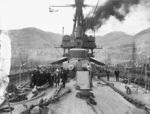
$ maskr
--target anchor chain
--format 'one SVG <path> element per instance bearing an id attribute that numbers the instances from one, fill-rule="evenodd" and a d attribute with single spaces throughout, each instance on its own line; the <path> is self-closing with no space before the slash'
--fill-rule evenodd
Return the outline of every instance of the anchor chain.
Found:
<path id="1" fill-rule="evenodd" d="M 142 108 L 150 113 L 150 106 L 149 106 L 146 104 L 138 100 L 133 98 L 127 94 L 126 94 L 115 87 L 110 84 L 108 84 L 110 83 L 102 79 L 100 80 L 107 84 L 109 85 L 107 86 L 109 86 L 115 91 L 118 93 L 128 101 L 133 104 L 139 108 Z"/>
<path id="2" fill-rule="evenodd" d="M 82 92 L 78 92 L 76 95 L 76 97 L 80 98 L 86 101 L 87 104 L 92 105 L 90 104 L 95 105 L 98 103 L 94 100 L 94 96 L 95 97 L 93 93 L 90 92 L 86 93 Z"/>
<path id="3" fill-rule="evenodd" d="M 35 105 L 32 105 L 24 111 L 19 114 L 30 114 L 31 110 L 35 107 L 37 106 L 40 107 L 45 107 L 52 103 L 54 103 L 58 101 L 60 97 L 61 97 L 71 92 L 71 89 L 67 89 L 66 91 L 59 95 L 59 93 L 62 87 L 63 87 L 62 84 L 55 90 L 55 91 L 53 95 L 54 96 L 52 96 L 48 99 L 40 99 L 39 103 Z"/>
<path id="4" fill-rule="evenodd" d="M 15 109 L 12 107 L 8 108 L 10 107 L 6 107 L 4 108 L 0 108 L 0 113 L 9 112 L 13 111 Z"/>

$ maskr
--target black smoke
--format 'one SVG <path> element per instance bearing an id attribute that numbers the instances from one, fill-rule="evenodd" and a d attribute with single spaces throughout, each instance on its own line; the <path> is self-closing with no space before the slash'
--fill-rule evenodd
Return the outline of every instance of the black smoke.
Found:
<path id="1" fill-rule="evenodd" d="M 130 12 L 130 8 L 135 5 L 138 5 L 140 2 L 140 0 L 108 0 L 104 5 L 100 6 L 97 7 L 95 11 L 90 12 L 85 18 L 84 23 L 84 29 L 85 31 L 90 29 L 93 30 L 94 30 L 94 28 L 98 29 L 99 28 L 111 17 L 109 16 L 113 16 L 120 21 L 123 21 L 124 20 L 126 15 Z M 88 16 L 91 15 L 93 16 Z"/>

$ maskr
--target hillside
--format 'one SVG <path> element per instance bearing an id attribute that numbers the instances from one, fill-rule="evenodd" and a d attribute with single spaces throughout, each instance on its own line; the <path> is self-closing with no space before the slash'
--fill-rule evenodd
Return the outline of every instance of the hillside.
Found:
<path id="1" fill-rule="evenodd" d="M 21 62 L 21 64 L 28 62 L 32 62 L 34 65 L 33 61 L 36 61 L 36 64 L 42 64 L 44 62 L 48 61 L 52 61 L 61 56 L 59 52 L 54 48 L 56 44 L 57 45 L 60 45 L 62 39 L 61 35 L 49 32 L 46 32 L 39 29 L 30 27 L 31 28 L 27 28 L 15 30 L 9 30 L 9 37 L 11 38 L 12 50 L 12 65 L 17 66 L 20 64 L 20 60 Z"/>
<path id="2" fill-rule="evenodd" d="M 138 54 L 137 59 L 142 62 L 148 62 L 148 57 L 150 57 L 150 28 L 147 29 L 140 32 L 134 36 L 136 42 L 137 52 Z"/>
<path id="3" fill-rule="evenodd" d="M 134 36 L 134 37 L 136 41 L 137 47 L 138 45 L 138 49 L 141 53 L 144 49 L 146 51 L 150 50 L 150 28 L 145 30 L 144 30 Z M 150 53 L 149 52 L 149 54 L 150 54 Z"/>
<path id="4" fill-rule="evenodd" d="M 133 40 L 131 35 L 129 35 L 123 32 L 112 32 L 107 34 L 103 36 L 98 37 L 100 36 L 95 37 L 97 38 L 96 39 L 98 42 L 99 43 L 103 44 L 104 47 L 112 47 L 121 45 L 126 44 L 130 44 L 132 41 Z"/>
<path id="5" fill-rule="evenodd" d="M 117 64 L 117 63 L 130 61 L 132 59 L 133 45 L 133 41 L 135 41 L 136 53 L 137 53 L 136 58 L 136 59 L 139 63 L 140 64 L 146 62 L 147 62 L 147 57 L 150 56 L 150 28 L 148 28 L 138 33 L 134 36 L 129 35 L 122 32 L 112 32 L 103 36 L 97 37 L 96 36 L 97 44 L 103 45 L 103 49 L 101 50 L 99 54 L 96 55 L 97 58 L 101 60 L 110 62 L 110 60 L 112 64 Z"/>
<path id="6" fill-rule="evenodd" d="M 145 34 L 149 34 L 150 32 L 150 28 L 149 28 L 147 29 L 146 29 L 136 34 L 135 37 L 137 37 Z"/>
<path id="7" fill-rule="evenodd" d="M 12 43 L 19 45 L 17 46 L 22 46 L 27 49 L 37 49 L 46 48 L 50 48 L 54 47 L 54 44 L 60 44 L 61 40 L 61 35 L 52 33 L 50 32 L 45 32 L 36 28 L 25 28 L 23 29 L 17 30 L 13 30 L 9 31 L 9 35 L 11 39 Z"/>
<path id="8" fill-rule="evenodd" d="M 12 66 L 17 66 L 19 65 L 27 62 L 29 65 L 34 64 L 43 64 L 44 62 L 48 64 L 49 62 L 57 59 L 61 57 L 62 50 L 54 48 L 54 45 L 59 45 L 61 44 L 62 36 L 59 34 L 52 33 L 50 32 L 46 32 L 36 28 L 30 27 L 31 28 L 27 28 L 15 30 L 9 30 L 9 35 L 11 39 L 12 47 Z M 150 50 L 150 28 L 140 32 L 134 36 L 129 35 L 123 32 L 112 32 L 103 36 L 97 36 L 96 39 L 96 44 L 99 45 L 103 45 L 103 49 L 98 53 L 97 54 L 98 50 L 95 50 L 96 58 L 104 62 L 106 61 L 115 64 L 122 62 L 130 61 L 132 57 L 133 44 L 132 46 L 132 44 L 135 39 L 136 44 L 137 54 L 137 59 L 143 59 L 139 61 L 147 60 L 145 59 L 149 54 L 150 56 L 149 48 Z"/>
<path id="9" fill-rule="evenodd" d="M 128 60 L 130 57 L 130 55 L 132 51 L 132 45 L 131 45 L 133 41 L 133 36 L 127 34 L 123 32 L 119 32 L 120 31 L 116 32 L 112 32 L 107 34 L 103 36 L 97 36 L 96 39 L 96 44 L 99 45 L 103 45 L 103 49 L 96 55 L 96 58 L 104 62 L 110 62 L 110 60 L 112 64 L 116 64 L 120 62 L 128 61 Z"/>

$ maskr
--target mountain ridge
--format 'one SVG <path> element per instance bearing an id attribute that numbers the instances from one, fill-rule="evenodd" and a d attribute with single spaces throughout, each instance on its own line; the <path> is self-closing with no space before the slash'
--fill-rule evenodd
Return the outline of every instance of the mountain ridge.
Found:
<path id="1" fill-rule="evenodd" d="M 62 40 L 62 36 L 60 34 L 44 31 L 37 28 L 31 27 L 27 27 L 27 28 L 11 30 L 9 30 L 9 35 L 11 39 L 12 43 L 12 54 L 14 59 L 16 59 L 20 58 L 20 53 L 24 53 L 23 55 L 29 56 L 29 58 L 34 59 L 35 59 L 38 61 L 40 61 L 40 59 L 49 61 L 50 60 L 61 58 L 61 56 L 62 50 L 56 50 L 54 47 L 55 43 L 56 45 L 60 45 Z M 96 36 L 96 44 L 99 45 L 103 45 L 103 49 L 104 48 L 101 52 L 96 55 L 96 58 L 100 59 L 102 58 L 104 62 L 105 54 L 106 49 L 108 54 L 108 55 L 112 55 L 112 62 L 114 58 L 115 59 L 117 60 L 118 54 L 120 58 L 120 61 L 122 58 L 127 60 L 131 59 L 132 48 L 132 44 L 134 40 L 135 41 L 139 52 L 141 53 L 142 52 L 149 51 L 144 47 L 146 43 L 149 44 L 150 30 L 150 28 L 140 31 L 140 32 L 133 36 L 120 31 L 117 31 L 111 32 L 102 36 Z M 124 54 L 126 54 L 126 59 L 124 55 Z M 124 57 L 121 57 L 122 54 Z"/>

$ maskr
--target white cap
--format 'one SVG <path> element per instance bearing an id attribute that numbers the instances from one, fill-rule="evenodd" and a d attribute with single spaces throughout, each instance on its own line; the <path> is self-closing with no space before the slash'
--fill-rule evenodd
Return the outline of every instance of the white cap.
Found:
<path id="1" fill-rule="evenodd" d="M 56 68 L 56 72 L 59 72 L 58 68 L 57 70 Z"/>

